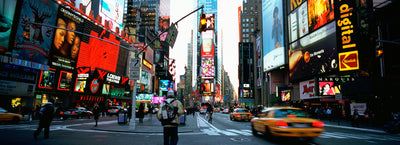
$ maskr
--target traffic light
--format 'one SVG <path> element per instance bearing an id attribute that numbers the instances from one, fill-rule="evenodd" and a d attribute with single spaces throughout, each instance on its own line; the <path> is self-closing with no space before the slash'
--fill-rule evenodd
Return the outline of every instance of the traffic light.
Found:
<path id="1" fill-rule="evenodd" d="M 201 13 L 200 16 L 199 31 L 199 32 L 206 31 L 206 24 L 207 22 L 205 14 Z"/>
<path id="2" fill-rule="evenodd" d="M 380 57 L 383 53 L 383 49 L 381 45 L 377 45 L 376 48 L 376 57 Z"/>

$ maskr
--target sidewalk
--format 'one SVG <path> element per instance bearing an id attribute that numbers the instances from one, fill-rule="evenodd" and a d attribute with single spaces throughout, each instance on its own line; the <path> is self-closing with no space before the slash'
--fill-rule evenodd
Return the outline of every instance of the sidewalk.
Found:
<path id="1" fill-rule="evenodd" d="M 373 132 L 378 133 L 387 133 L 385 132 L 384 132 L 383 127 L 379 126 L 368 126 L 364 123 L 360 123 L 359 127 L 354 127 L 351 125 L 351 121 L 342 119 L 333 121 L 329 121 L 328 119 L 321 119 L 319 120 L 324 122 L 326 127 L 330 127 L 339 128 L 349 129 L 363 131 Z"/>
<path id="2" fill-rule="evenodd" d="M 115 123 L 103 124 L 99 121 L 99 125 L 97 127 L 91 126 L 89 128 L 94 130 L 109 131 L 122 132 L 143 133 L 163 133 L 163 126 L 162 126 L 160 121 L 157 119 L 155 114 L 152 114 L 152 115 L 151 119 L 149 114 L 146 114 L 143 120 L 143 123 L 139 123 L 139 119 L 137 118 L 136 117 L 135 124 L 135 129 L 130 129 L 129 122 L 126 124 L 118 124 L 118 121 L 116 116 L 115 119 Z M 182 124 L 178 126 L 178 132 L 181 133 L 193 132 L 198 129 L 197 124 L 197 120 L 196 116 L 194 117 L 191 115 L 187 115 L 186 118 L 185 124 Z"/>

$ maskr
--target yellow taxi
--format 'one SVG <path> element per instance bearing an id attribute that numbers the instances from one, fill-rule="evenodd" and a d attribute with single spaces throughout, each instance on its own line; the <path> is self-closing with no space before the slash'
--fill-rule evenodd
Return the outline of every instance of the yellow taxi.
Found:
<path id="1" fill-rule="evenodd" d="M 0 121 L 8 122 L 17 123 L 23 119 L 22 115 L 21 114 L 11 113 L 4 109 L 0 107 Z"/>
<path id="2" fill-rule="evenodd" d="M 237 108 L 233 110 L 230 114 L 230 120 L 245 120 L 250 121 L 252 117 L 252 115 L 248 109 L 244 108 Z"/>
<path id="3" fill-rule="evenodd" d="M 314 137 L 318 137 L 324 130 L 323 128 L 325 124 L 321 121 L 307 117 L 307 114 L 301 108 L 285 107 L 272 107 L 270 108 L 264 109 L 261 113 L 254 117 L 251 121 L 251 126 L 253 135 L 257 135 L 259 132 L 263 133 L 266 137 L 271 139 L 276 136 L 285 137 L 297 137 L 306 139 L 308 141 L 312 141 Z"/>

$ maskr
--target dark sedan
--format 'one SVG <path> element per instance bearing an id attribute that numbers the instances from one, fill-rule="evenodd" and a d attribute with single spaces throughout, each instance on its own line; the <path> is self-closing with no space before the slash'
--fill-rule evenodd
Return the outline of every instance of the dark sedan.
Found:
<path id="1" fill-rule="evenodd" d="M 78 107 L 74 108 L 67 109 L 64 111 L 60 111 L 60 115 L 64 120 L 70 118 L 78 118 L 76 119 L 87 117 L 90 119 L 93 114 L 91 111 L 83 107 Z"/>

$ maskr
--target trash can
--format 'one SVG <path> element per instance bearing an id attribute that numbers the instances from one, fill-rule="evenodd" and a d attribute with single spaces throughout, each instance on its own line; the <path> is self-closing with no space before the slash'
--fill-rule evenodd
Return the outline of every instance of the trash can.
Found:
<path id="1" fill-rule="evenodd" d="M 127 113 L 125 111 L 121 111 L 119 112 L 118 113 L 118 124 L 126 124 L 127 122 Z"/>

